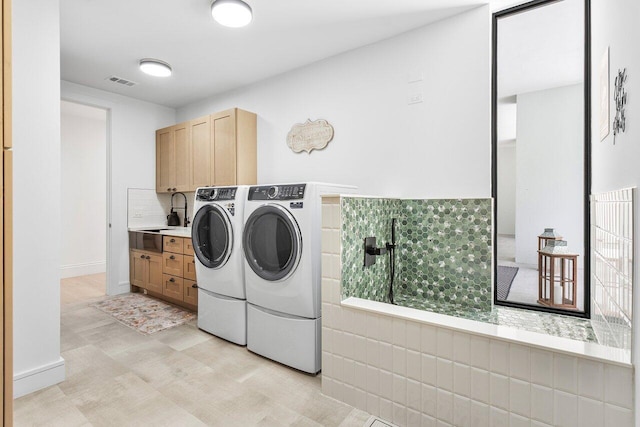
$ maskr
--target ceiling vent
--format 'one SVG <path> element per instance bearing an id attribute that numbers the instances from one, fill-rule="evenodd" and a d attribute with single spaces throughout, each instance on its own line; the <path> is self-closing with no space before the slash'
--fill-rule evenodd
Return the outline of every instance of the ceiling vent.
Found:
<path id="1" fill-rule="evenodd" d="M 106 79 L 114 83 L 120 84 L 129 87 L 137 85 L 138 83 L 116 76 L 111 76 Z"/>

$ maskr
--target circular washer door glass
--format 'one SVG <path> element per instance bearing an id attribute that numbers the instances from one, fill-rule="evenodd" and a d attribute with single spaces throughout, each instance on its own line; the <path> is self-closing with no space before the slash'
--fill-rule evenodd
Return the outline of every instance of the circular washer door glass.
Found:
<path id="1" fill-rule="evenodd" d="M 252 270 L 260 277 L 269 281 L 277 281 L 285 278 L 294 272 L 299 262 L 302 246 L 301 235 L 297 224 L 291 214 L 278 205 L 264 205 L 255 210 L 246 221 L 243 239 L 245 257 Z"/>
<path id="2" fill-rule="evenodd" d="M 198 210 L 195 216 L 192 227 L 192 238 L 195 254 L 200 263 L 209 268 L 220 268 L 226 263 L 232 250 L 233 232 L 227 215 L 222 208 L 216 205 L 207 205 Z"/>

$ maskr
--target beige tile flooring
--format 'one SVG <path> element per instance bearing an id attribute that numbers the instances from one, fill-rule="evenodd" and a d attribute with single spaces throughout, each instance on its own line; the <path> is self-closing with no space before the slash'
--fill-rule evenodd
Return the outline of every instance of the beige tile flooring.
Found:
<path id="1" fill-rule="evenodd" d="M 66 381 L 15 400 L 15 426 L 204 426 L 363 426 L 370 415 L 321 394 L 321 378 L 300 373 L 251 353 L 245 349 L 200 331 L 193 322 L 147 336 L 141 334 L 117 322 L 114 318 L 88 305 L 104 297 L 104 274 L 61 280 L 61 352 L 66 362 Z"/>

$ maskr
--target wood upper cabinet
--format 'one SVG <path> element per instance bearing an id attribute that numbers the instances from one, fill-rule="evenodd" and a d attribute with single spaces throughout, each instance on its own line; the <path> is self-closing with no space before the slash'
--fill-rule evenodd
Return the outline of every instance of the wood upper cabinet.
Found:
<path id="1" fill-rule="evenodd" d="M 191 139 L 191 151 L 192 155 L 191 174 L 190 186 L 193 191 L 199 187 L 209 186 L 211 183 L 211 160 L 212 160 L 210 116 L 206 116 L 201 118 L 190 121 Z"/>
<path id="2" fill-rule="evenodd" d="M 249 185 L 257 183 L 257 143 L 256 114 L 239 109 L 231 109 L 211 115 L 212 166 L 211 175 L 212 184 L 217 186 L 234 185 Z"/>
<path id="3" fill-rule="evenodd" d="M 257 183 L 257 118 L 254 113 L 234 108 L 156 131 L 156 191 L 168 193 L 179 191 L 195 191 L 198 187 L 236 185 L 251 185 Z"/>
<path id="4" fill-rule="evenodd" d="M 191 163 L 191 148 L 190 127 L 188 122 L 179 124 L 156 131 L 156 191 L 171 193 L 177 191 L 190 191 Z"/>

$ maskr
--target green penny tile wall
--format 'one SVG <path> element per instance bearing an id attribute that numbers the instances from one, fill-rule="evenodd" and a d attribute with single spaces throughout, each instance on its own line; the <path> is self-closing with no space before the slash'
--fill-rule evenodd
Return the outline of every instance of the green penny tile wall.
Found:
<path id="1" fill-rule="evenodd" d="M 342 263 L 342 285 L 343 299 L 352 296 L 382 302 L 388 302 L 389 266 L 388 256 L 378 256 L 375 265 L 363 269 L 364 255 L 364 237 L 376 237 L 378 247 L 391 240 L 391 219 L 398 215 L 400 201 L 391 199 L 361 198 L 342 197 L 341 201 L 342 249 L 341 259 Z"/>
<path id="2" fill-rule="evenodd" d="M 492 304 L 491 259 L 492 255 L 491 226 L 491 199 L 440 199 L 436 200 L 402 200 L 400 218 L 396 230 L 398 246 L 397 255 L 397 279 L 396 293 L 445 305 L 452 304 L 489 311 Z"/>
<path id="3" fill-rule="evenodd" d="M 396 217 L 396 240 L 397 248 L 394 293 L 400 300 L 404 297 L 427 301 L 431 304 L 461 306 L 490 311 L 492 299 L 491 294 L 491 199 L 401 200 L 385 199 L 352 198 L 344 197 L 342 201 L 342 275 L 343 297 L 353 296 L 388 303 L 389 265 L 388 256 L 378 256 L 376 265 L 363 269 L 363 243 L 365 237 L 376 236 L 379 246 L 391 241 L 391 220 Z"/>

